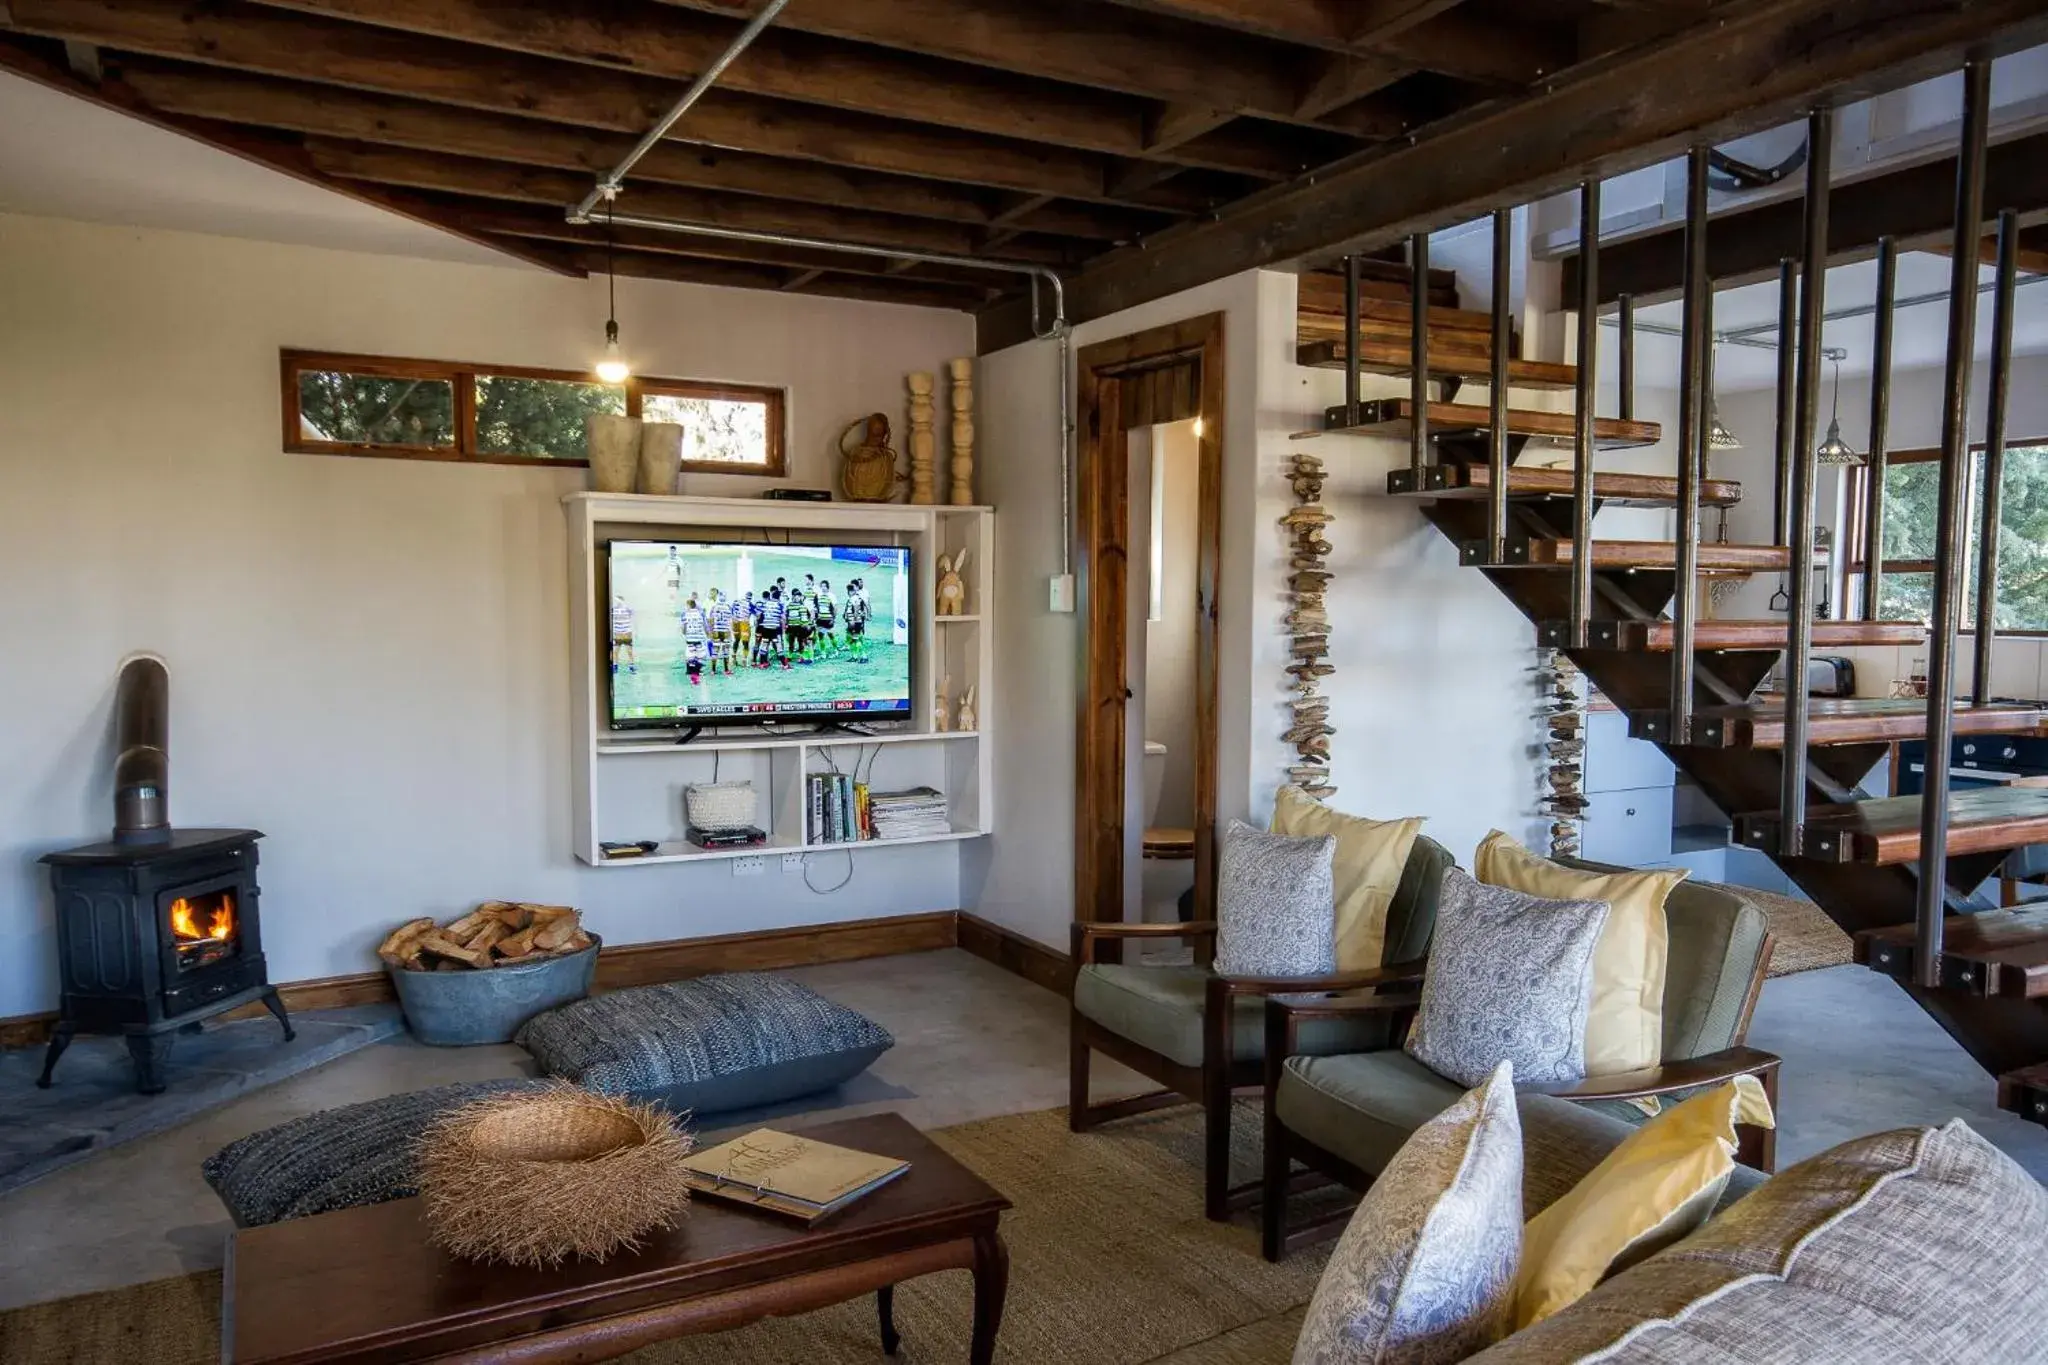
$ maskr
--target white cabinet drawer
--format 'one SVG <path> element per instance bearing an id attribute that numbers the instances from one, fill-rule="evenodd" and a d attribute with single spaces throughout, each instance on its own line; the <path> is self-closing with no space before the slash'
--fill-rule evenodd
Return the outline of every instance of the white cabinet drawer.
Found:
<path id="1" fill-rule="evenodd" d="M 1581 855 L 1589 860 L 1631 866 L 1666 863 L 1671 859 L 1673 788 L 1667 785 L 1591 794 L 1582 827 Z"/>

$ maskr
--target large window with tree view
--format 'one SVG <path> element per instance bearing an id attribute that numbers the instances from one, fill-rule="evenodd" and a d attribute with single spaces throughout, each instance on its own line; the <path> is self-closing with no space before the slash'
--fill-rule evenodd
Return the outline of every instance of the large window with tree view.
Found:
<path id="1" fill-rule="evenodd" d="M 284 446 L 294 452 L 499 463 L 579 465 L 585 463 L 587 421 L 595 414 L 626 415 L 679 424 L 684 428 L 683 467 L 692 471 L 783 475 L 785 394 L 778 388 L 637 376 L 612 386 L 581 372 L 287 350 L 281 353 Z"/>
<path id="2" fill-rule="evenodd" d="M 1995 619 L 2000 630 L 2048 632 L 2048 439 L 2007 445 L 2001 486 Z M 1938 451 L 1900 451 L 1888 458 L 1884 489 L 1883 576 L 1880 587 L 1880 615 L 1886 619 L 1930 621 L 1939 476 Z M 1966 629 L 1974 620 L 1977 591 L 1976 574 L 1982 526 L 1983 451 L 1975 448 L 1970 471 L 1970 523 L 1963 622 Z M 1855 524 L 1860 525 L 1871 481 L 1861 476 L 1853 503 Z"/>

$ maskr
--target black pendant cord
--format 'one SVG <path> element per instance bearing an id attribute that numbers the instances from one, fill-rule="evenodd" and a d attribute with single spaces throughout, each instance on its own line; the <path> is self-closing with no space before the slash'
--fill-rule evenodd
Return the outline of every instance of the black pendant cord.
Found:
<path id="1" fill-rule="evenodd" d="M 607 201 L 606 246 L 608 293 L 608 316 L 606 328 L 607 343 L 615 344 L 618 337 L 618 327 L 616 319 L 616 291 L 615 240 L 613 218 L 615 211 L 615 201 Z"/>

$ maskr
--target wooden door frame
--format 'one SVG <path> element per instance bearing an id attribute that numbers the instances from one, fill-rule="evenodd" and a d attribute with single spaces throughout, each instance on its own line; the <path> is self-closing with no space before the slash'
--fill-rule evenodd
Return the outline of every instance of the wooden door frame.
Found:
<path id="1" fill-rule="evenodd" d="M 1198 452 L 1196 727 L 1194 815 L 1196 918 L 1213 919 L 1218 785 L 1218 594 L 1221 548 L 1221 491 L 1225 429 L 1224 314 L 1216 312 L 1082 347 L 1076 353 L 1079 449 L 1076 471 L 1077 609 L 1083 619 L 1078 662 L 1080 677 L 1076 730 L 1075 921 L 1123 919 L 1127 788 L 1129 481 L 1125 387 L 1146 372 L 1193 362 L 1200 367 L 1193 414 L 1201 418 Z"/>

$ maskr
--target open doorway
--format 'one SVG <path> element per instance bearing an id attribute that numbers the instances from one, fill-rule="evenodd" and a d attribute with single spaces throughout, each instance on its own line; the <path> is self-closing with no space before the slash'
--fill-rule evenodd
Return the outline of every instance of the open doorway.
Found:
<path id="1" fill-rule="evenodd" d="M 1217 615 L 1224 387 L 1222 314 L 1212 314 L 1082 348 L 1077 355 L 1080 448 L 1076 501 L 1080 606 L 1085 618 L 1083 694 L 1077 741 L 1076 920 L 1212 919 L 1215 878 Z"/>

